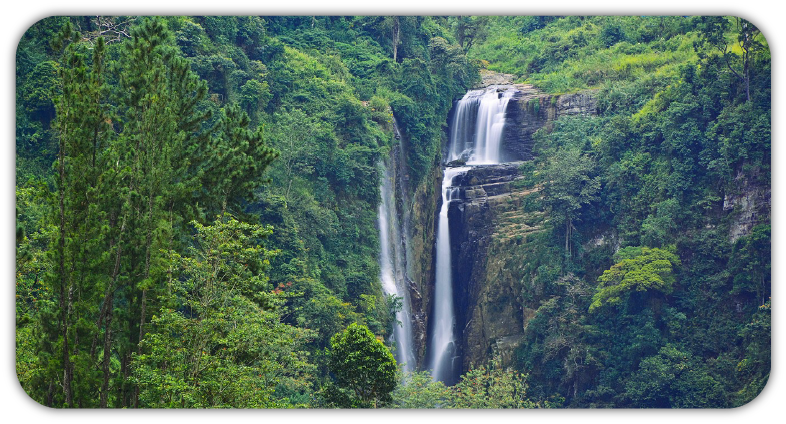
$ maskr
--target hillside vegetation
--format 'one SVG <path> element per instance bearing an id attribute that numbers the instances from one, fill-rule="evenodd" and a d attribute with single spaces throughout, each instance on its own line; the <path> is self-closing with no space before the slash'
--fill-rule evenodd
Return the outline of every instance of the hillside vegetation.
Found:
<path id="1" fill-rule="evenodd" d="M 486 59 L 489 69 L 510 73 L 544 90 L 557 93 L 592 90 L 598 101 L 598 116 L 559 118 L 550 131 L 541 130 L 534 144 L 535 160 L 522 166 L 530 187 L 542 187 L 542 198 L 528 203 L 528 209 L 548 211 L 547 229 L 536 241 L 535 253 L 521 257 L 527 270 L 520 274 L 523 306 L 535 311 L 526 328 L 526 338 L 517 351 L 517 368 L 528 373 L 532 399 L 555 400 L 566 406 L 603 407 L 729 407 L 744 404 L 757 395 L 768 379 L 770 366 L 770 163 L 771 159 L 770 56 L 766 41 L 751 23 L 732 17 L 518 17 L 488 19 L 486 39 L 472 47 L 470 57 Z M 508 263 L 517 262 L 514 251 Z"/>

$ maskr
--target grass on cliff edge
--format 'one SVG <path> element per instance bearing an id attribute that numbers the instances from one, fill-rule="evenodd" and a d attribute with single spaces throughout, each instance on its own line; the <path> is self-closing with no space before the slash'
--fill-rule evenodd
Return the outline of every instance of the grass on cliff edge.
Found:
<path id="1" fill-rule="evenodd" d="M 487 61 L 489 70 L 518 75 L 518 82 L 530 83 L 549 93 L 557 94 L 602 87 L 613 81 L 630 81 L 653 75 L 669 79 L 677 76 L 680 65 L 698 60 L 693 48 L 694 41 L 699 40 L 691 17 L 654 17 L 622 16 L 568 17 L 555 19 L 526 16 L 511 17 L 494 17 L 490 19 L 486 39 L 474 46 L 469 53 L 470 57 Z"/>

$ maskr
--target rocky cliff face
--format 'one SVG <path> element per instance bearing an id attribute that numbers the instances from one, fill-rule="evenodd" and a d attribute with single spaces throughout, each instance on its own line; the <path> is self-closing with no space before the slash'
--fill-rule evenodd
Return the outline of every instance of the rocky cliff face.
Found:
<path id="1" fill-rule="evenodd" d="M 428 314 L 434 283 L 433 261 L 435 238 L 435 228 L 441 197 L 440 189 L 442 177 L 442 169 L 436 166 L 424 177 L 419 185 L 413 187 L 410 181 L 406 158 L 408 146 L 412 142 L 403 137 L 394 118 L 393 123 L 395 137 L 398 142 L 394 145 L 391 153 L 393 178 L 395 182 L 395 208 L 401 228 L 398 242 L 403 248 L 405 257 L 406 279 L 411 311 L 411 321 L 413 336 L 413 348 L 417 362 L 417 367 L 422 367 L 425 355 Z"/>
<path id="2" fill-rule="evenodd" d="M 403 233 L 406 240 L 402 240 L 406 249 L 406 260 L 409 291 L 414 349 L 418 364 L 423 364 L 426 350 L 426 330 L 428 326 L 428 310 L 434 287 L 434 244 L 436 220 L 439 213 L 439 203 L 442 198 L 439 188 L 442 181 L 442 171 L 438 166 L 434 168 L 413 191 L 411 198 L 409 195 L 406 163 L 402 161 L 396 180 L 396 200 L 398 204 L 398 210 L 403 212 L 398 221 L 404 223 Z"/>
<path id="3" fill-rule="evenodd" d="M 731 214 L 729 237 L 732 243 L 742 236 L 749 235 L 752 229 L 757 223 L 770 221 L 771 205 L 771 188 L 755 183 L 758 176 L 755 171 L 749 175 L 739 172 L 735 179 L 734 189 L 724 196 L 723 210 Z"/>
<path id="4" fill-rule="evenodd" d="M 459 201 L 453 202 L 448 212 L 450 221 L 451 240 L 453 245 L 454 291 L 457 324 L 463 332 L 457 349 L 465 371 L 474 365 L 485 364 L 495 349 L 502 357 L 504 363 L 510 361 L 513 350 L 523 338 L 523 328 L 527 316 L 521 307 L 520 276 L 521 266 L 510 265 L 510 259 L 525 261 L 527 256 L 511 255 L 510 246 L 526 246 L 529 237 L 540 231 L 542 212 L 528 213 L 523 212 L 522 203 L 530 196 L 537 196 L 537 189 L 525 189 L 518 183 L 522 178 L 519 168 L 521 161 L 499 165 L 476 167 L 453 180 L 459 188 Z"/>
<path id="5" fill-rule="evenodd" d="M 503 158 L 509 161 L 532 159 L 533 134 L 541 128 L 550 129 L 554 120 L 567 115 L 594 115 L 597 111 L 596 100 L 593 91 L 588 91 L 570 94 L 556 95 L 551 95 L 540 92 L 531 85 L 518 84 L 512 86 L 519 91 L 511 99 L 507 108 L 503 150 Z"/>

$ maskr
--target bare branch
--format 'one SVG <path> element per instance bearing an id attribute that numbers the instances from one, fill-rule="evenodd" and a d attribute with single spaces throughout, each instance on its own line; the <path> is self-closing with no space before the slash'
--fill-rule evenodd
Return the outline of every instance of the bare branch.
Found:
<path id="1" fill-rule="evenodd" d="M 105 44 L 120 42 L 127 38 L 131 38 L 129 29 L 132 23 L 136 21 L 137 17 L 115 17 L 97 16 L 90 21 L 96 29 L 92 31 L 84 32 L 82 40 L 88 44 L 92 48 L 99 37 L 103 37 Z"/>

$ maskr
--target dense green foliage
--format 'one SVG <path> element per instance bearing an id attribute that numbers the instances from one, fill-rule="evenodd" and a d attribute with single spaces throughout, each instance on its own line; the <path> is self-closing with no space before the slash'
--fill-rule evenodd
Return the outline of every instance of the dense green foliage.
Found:
<path id="1" fill-rule="evenodd" d="M 597 278 L 598 286 L 589 308 L 590 312 L 604 304 L 619 304 L 633 292 L 651 292 L 655 291 L 667 294 L 672 292 L 675 279 L 672 274 L 673 266 L 680 264 L 679 259 L 673 254 L 657 248 L 651 249 L 646 247 L 640 248 L 627 247 L 621 250 L 614 255 L 622 260 L 605 271 Z"/>
<path id="2" fill-rule="evenodd" d="M 376 213 L 379 196 L 378 164 L 393 144 L 395 123 L 409 149 L 407 160 L 414 187 L 438 160 L 451 101 L 477 79 L 477 72 L 455 40 L 447 18 L 410 17 L 53 17 L 38 22 L 25 33 L 17 52 L 17 344 L 19 381 L 39 403 L 59 407 L 279 407 L 324 405 L 319 387 L 333 385 L 327 350 L 331 337 L 353 323 L 365 324 L 379 337 L 389 336 L 397 300 L 383 295 L 378 279 Z M 272 225 L 272 233 L 252 225 Z"/>
<path id="3" fill-rule="evenodd" d="M 428 371 L 422 372 L 407 373 L 403 376 L 402 383 L 398 385 L 392 395 L 394 403 L 393 407 L 410 409 L 419 408 L 464 408 L 483 409 L 548 407 L 552 405 L 548 402 L 538 405 L 529 400 L 527 390 L 527 375 L 510 368 L 502 368 L 499 358 L 495 358 L 486 366 L 481 366 L 470 370 L 462 376 L 459 382 L 453 386 L 447 387 L 441 382 L 433 381 Z"/>
<path id="4" fill-rule="evenodd" d="M 271 254 L 256 243 L 270 234 L 271 230 L 258 225 L 244 224 L 228 216 L 208 227 L 195 223 L 195 240 L 186 257 L 169 251 L 171 267 L 167 283 L 167 293 L 161 299 L 164 306 L 152 319 L 150 327 L 140 344 L 141 352 L 132 362 L 133 380 L 139 387 L 140 407 L 167 407 L 283 407 L 296 405 L 298 400 L 289 398 L 311 383 L 307 377 L 314 367 L 307 362 L 302 346 L 311 333 L 282 323 L 274 304 L 282 302 L 281 296 L 271 292 L 266 272 Z"/>
<path id="5" fill-rule="evenodd" d="M 624 16 L 585 16 L 555 17 L 519 16 L 497 18 L 490 21 L 485 40 L 470 52 L 470 56 L 490 61 L 489 69 L 517 75 L 546 91 L 556 93 L 586 88 L 599 88 L 612 83 L 616 85 L 633 82 L 652 83 L 675 77 L 681 64 L 696 58 L 692 43 L 698 38 L 692 18 L 673 16 L 634 17 Z"/>
<path id="6" fill-rule="evenodd" d="M 769 328 L 770 264 L 770 57 L 765 41 L 752 24 L 741 19 L 718 17 L 575 17 L 542 19 L 518 17 L 491 19 L 487 41 L 476 46 L 469 56 L 487 58 L 490 68 L 511 73 L 553 94 L 592 89 L 599 110 L 596 116 L 564 116 L 537 135 L 534 148 L 536 160 L 523 166 L 526 185 L 540 190 L 524 203 L 530 214 L 545 209 L 548 219 L 534 222 L 548 231 L 533 235 L 531 244 L 510 256 L 528 259 L 521 277 L 523 305 L 535 313 L 526 326 L 525 342 L 517 349 L 517 366 L 528 374 L 532 400 L 561 402 L 572 407 L 729 407 L 745 404 L 759 393 L 769 374 Z"/>
<path id="7" fill-rule="evenodd" d="M 52 17 L 36 23 L 24 35 L 17 50 L 16 369 L 23 388 L 36 401 L 52 407 L 615 407 L 732 407 L 751 401 L 765 386 L 770 372 L 770 224 L 771 68 L 768 45 L 751 22 L 726 17 L 171 17 L 161 18 L 121 17 Z M 423 372 L 397 376 L 394 359 L 381 340 L 389 340 L 398 301 L 383 294 L 379 282 L 377 212 L 380 162 L 401 136 L 410 190 L 428 182 L 446 141 L 447 118 L 453 101 L 479 80 L 478 67 L 486 66 L 553 94 L 590 90 L 597 101 L 597 116 L 564 116 L 535 135 L 534 160 L 522 165 L 523 183 L 533 189 L 523 206 L 535 231 L 503 254 L 521 283 L 521 307 L 533 313 L 510 367 L 495 360 L 467 372 L 454 387 L 446 387 Z"/>
<path id="8" fill-rule="evenodd" d="M 391 393 L 396 386 L 396 362 L 392 354 L 382 342 L 376 339 L 373 333 L 366 327 L 353 323 L 342 332 L 335 335 L 331 338 L 331 345 L 329 361 L 329 367 L 336 380 L 335 386 L 328 387 L 326 396 L 329 403 L 335 406 L 346 408 L 352 407 L 357 408 L 380 407 L 388 405 L 392 400 Z"/>

